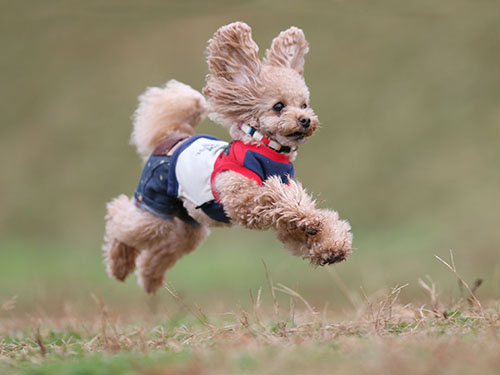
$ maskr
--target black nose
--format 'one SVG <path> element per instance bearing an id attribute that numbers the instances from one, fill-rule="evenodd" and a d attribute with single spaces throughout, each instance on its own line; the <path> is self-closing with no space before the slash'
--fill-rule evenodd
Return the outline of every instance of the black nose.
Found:
<path id="1" fill-rule="evenodd" d="M 309 117 L 300 116 L 298 119 L 299 122 L 304 129 L 305 129 L 309 128 L 310 124 L 311 121 Z"/>

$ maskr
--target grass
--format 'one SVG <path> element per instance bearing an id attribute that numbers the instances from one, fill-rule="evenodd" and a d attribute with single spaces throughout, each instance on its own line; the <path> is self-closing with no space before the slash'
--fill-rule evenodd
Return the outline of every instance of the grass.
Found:
<path id="1" fill-rule="evenodd" d="M 494 275 L 476 274 L 463 265 L 462 256 L 454 258 L 439 251 L 439 258 L 420 256 L 419 268 L 413 270 L 400 258 L 399 269 L 387 265 L 392 257 L 390 252 L 364 253 L 337 267 L 313 268 L 273 245 L 269 234 L 235 230 L 240 236 L 240 247 L 229 252 L 230 241 L 215 236 L 193 255 L 187 257 L 167 273 L 168 286 L 155 297 L 146 296 L 136 284 L 134 275 L 124 285 L 108 279 L 98 250 L 78 249 L 62 243 L 32 243 L 13 239 L 0 242 L 0 374 L 26 375 L 107 374 L 242 374 L 362 373 L 373 374 L 390 372 L 464 374 L 477 367 L 483 374 L 494 373 L 498 363 L 495 355 L 499 337 L 499 305 Z M 390 278 L 378 277 L 376 269 L 385 265 L 385 270 L 392 270 Z M 386 290 L 377 290 L 395 281 L 396 287 Z M 475 276 L 484 276 L 484 285 L 474 281 Z M 426 277 L 422 268 L 434 278 Z"/>
<path id="2" fill-rule="evenodd" d="M 274 284 L 268 274 L 269 288 L 250 293 L 251 306 L 247 309 L 239 306 L 227 311 L 219 311 L 210 306 L 206 312 L 199 305 L 184 300 L 170 284 L 166 286 L 171 296 L 171 310 L 167 313 L 150 313 L 140 316 L 110 310 L 103 300 L 94 295 L 94 313 L 82 318 L 69 309 L 59 315 L 24 318 L 15 315 L 15 301 L 6 301 L 0 309 L 3 317 L 0 324 L 0 369 L 3 374 L 61 375 L 110 374 L 146 374 L 157 375 L 180 374 L 274 374 L 389 373 L 440 374 L 497 373 L 500 365 L 497 353 L 500 339 L 500 325 L 499 302 L 491 301 L 480 308 L 468 297 L 446 304 L 437 297 L 435 285 L 423 283 L 430 294 L 430 303 L 416 305 L 399 303 L 398 298 L 405 286 L 399 286 L 367 297 L 354 308 L 341 312 L 325 307 L 317 311 L 303 296 L 281 284 Z M 264 293 L 273 296 L 271 304 L 262 304 Z M 288 298 L 281 300 L 275 296 L 280 293 Z"/>

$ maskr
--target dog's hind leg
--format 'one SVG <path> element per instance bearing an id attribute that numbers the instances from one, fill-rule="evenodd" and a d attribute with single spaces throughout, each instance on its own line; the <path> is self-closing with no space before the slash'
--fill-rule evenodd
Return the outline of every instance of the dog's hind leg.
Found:
<path id="1" fill-rule="evenodd" d="M 178 259 L 194 250 L 207 236 L 210 230 L 205 226 L 193 226 L 182 221 L 176 218 L 176 219 L 169 221 L 171 229 L 168 234 L 164 237 L 151 242 L 148 248 L 144 248 L 141 252 L 137 260 L 138 274 L 138 281 L 145 291 L 149 293 L 154 293 L 162 286 L 165 276 L 165 272 L 175 264 Z"/>
<path id="2" fill-rule="evenodd" d="M 107 240 L 103 248 L 106 257 L 105 262 L 107 266 L 107 271 L 109 275 L 120 281 L 124 281 L 130 272 L 131 273 L 135 268 L 135 264 L 136 258 L 139 253 L 139 250 L 120 241 L 115 238 Z"/>
<path id="3" fill-rule="evenodd" d="M 105 261 L 109 275 L 120 281 L 124 281 L 128 274 L 135 270 L 136 259 L 141 249 L 148 247 L 150 239 L 164 236 L 168 233 L 170 220 L 161 219 L 136 207 L 131 198 L 124 195 L 119 196 L 107 204 L 105 243 L 103 247 Z"/>

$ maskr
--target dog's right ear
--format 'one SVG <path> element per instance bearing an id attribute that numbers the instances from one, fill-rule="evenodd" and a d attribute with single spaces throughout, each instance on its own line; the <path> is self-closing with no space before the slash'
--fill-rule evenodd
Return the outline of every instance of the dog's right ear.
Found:
<path id="1" fill-rule="evenodd" d="M 209 69 L 213 76 L 242 84 L 249 83 L 254 83 L 258 78 L 261 67 L 261 63 L 258 54 L 258 45 L 252 40 L 251 29 L 247 24 L 240 22 L 235 22 L 220 28 L 209 42 L 208 51 L 208 61 Z"/>

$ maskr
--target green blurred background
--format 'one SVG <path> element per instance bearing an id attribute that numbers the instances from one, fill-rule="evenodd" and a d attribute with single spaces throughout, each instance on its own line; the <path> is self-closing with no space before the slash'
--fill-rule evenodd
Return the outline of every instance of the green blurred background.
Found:
<path id="1" fill-rule="evenodd" d="M 410 283 L 401 297 L 406 300 L 425 300 L 425 293 L 416 280 L 429 274 L 449 296 L 459 297 L 454 276 L 434 258 L 434 253 L 446 258 L 452 248 L 459 271 L 470 282 L 479 277 L 485 281 L 478 293 L 480 298 L 500 298 L 500 235 L 500 3 L 495 0 L 450 0 L 222 1 L 5 1 L 0 7 L 0 182 L 0 302 L 17 294 L 19 309 L 59 311 L 69 304 L 84 309 L 91 303 L 91 292 L 114 306 L 136 308 L 169 301 L 166 290 L 151 300 L 135 285 L 135 274 L 123 285 L 107 278 L 101 256 L 105 203 L 120 193 L 132 194 L 141 170 L 140 160 L 128 143 L 137 96 L 148 86 L 161 85 L 172 77 L 201 90 L 207 70 L 204 53 L 206 42 L 218 27 L 238 19 L 249 23 L 262 54 L 276 34 L 294 24 L 304 30 L 311 47 L 306 63 L 306 79 L 312 94 L 311 104 L 319 116 L 323 127 L 300 151 L 296 164 L 296 176 L 327 207 L 333 208 L 352 223 L 356 250 L 347 261 L 332 268 L 315 268 L 285 252 L 272 234 L 236 229 L 216 229 L 200 249 L 180 261 L 166 276 L 180 292 L 202 305 L 249 304 L 248 290 L 267 285 L 263 260 L 274 280 L 295 288 L 316 305 L 345 306 L 348 302 L 332 271 L 342 280 L 346 289 L 357 295 L 361 286 L 368 294 L 395 284 Z M 207 120 L 198 130 L 228 139 L 227 131 Z"/>

